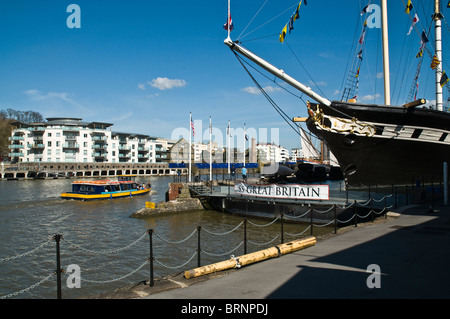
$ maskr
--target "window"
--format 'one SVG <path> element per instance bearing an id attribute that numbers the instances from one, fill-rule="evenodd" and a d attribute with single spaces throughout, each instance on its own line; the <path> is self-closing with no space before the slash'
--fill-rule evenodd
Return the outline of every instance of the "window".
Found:
<path id="1" fill-rule="evenodd" d="M 48 141 L 48 147 L 49 147 L 53 146 L 51 145 L 51 141 Z M 49 132 L 49 134 L 50 134 L 50 133 Z"/>
<path id="2" fill-rule="evenodd" d="M 48 137 L 51 137 L 53 135 L 50 133 L 48 133 Z"/>

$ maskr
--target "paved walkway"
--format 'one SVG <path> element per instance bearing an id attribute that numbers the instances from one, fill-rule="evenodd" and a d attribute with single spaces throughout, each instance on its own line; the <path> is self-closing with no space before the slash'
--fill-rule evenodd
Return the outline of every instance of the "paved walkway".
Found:
<path id="1" fill-rule="evenodd" d="M 318 241 L 315 246 L 280 257 L 244 267 L 223 276 L 206 280 L 187 286 L 182 283 L 178 288 L 151 294 L 143 297 L 149 299 L 250 299 L 329 298 L 450 298 L 450 207 L 436 207 L 435 211 L 430 213 L 427 206 L 415 206 L 404 210 L 398 218 L 391 218 L 384 222 L 369 223 L 328 239 Z M 377 265 L 381 274 L 377 280 L 377 274 L 367 272 L 368 265 Z M 367 281 L 372 284 L 379 284 L 380 288 L 368 288 Z"/>

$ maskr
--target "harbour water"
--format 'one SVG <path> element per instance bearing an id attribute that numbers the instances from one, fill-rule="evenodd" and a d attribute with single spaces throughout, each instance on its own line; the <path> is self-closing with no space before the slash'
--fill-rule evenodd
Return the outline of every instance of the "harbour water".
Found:
<path id="1" fill-rule="evenodd" d="M 201 266 L 227 259 L 232 255 L 240 256 L 244 253 L 242 242 L 244 234 L 243 217 L 207 210 L 155 216 L 147 218 L 131 218 L 131 214 L 144 207 L 146 201 L 158 202 L 164 201 L 168 183 L 173 181 L 173 177 L 147 177 L 138 179 L 141 183 L 152 183 L 152 194 L 131 198 L 88 202 L 60 199 L 60 193 L 70 189 L 72 180 L 66 179 L 9 181 L 0 181 L 0 292 L 0 298 L 50 298 L 56 298 L 56 248 L 56 244 L 52 237 L 57 234 L 63 235 L 60 245 L 62 269 L 68 271 L 70 265 L 76 265 L 80 268 L 81 288 L 68 288 L 67 281 L 72 273 L 62 274 L 62 298 L 84 297 L 139 283 L 149 279 L 149 229 L 153 229 L 154 276 L 159 277 L 178 273 L 197 266 L 196 250 L 198 243 L 197 226 L 201 226 Z M 247 226 L 248 253 L 281 243 L 280 223 L 257 219 L 249 219 Z M 284 241 L 293 240 L 306 229 L 306 225 L 284 224 Z M 334 228 L 330 227 L 315 229 L 321 232 L 330 232 Z M 73 278 L 70 282 L 77 283 Z"/>

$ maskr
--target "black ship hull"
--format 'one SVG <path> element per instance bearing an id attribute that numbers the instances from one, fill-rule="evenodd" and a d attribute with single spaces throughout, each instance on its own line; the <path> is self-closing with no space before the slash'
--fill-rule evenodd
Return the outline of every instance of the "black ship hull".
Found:
<path id="1" fill-rule="evenodd" d="M 370 185 L 401 185 L 410 184 L 419 179 L 428 182 L 441 180 L 443 175 L 443 162 L 450 162 L 450 113 L 416 107 L 407 108 L 369 105 L 334 101 L 330 106 L 313 104 L 309 106 L 309 117 L 307 121 L 308 128 L 316 135 L 327 143 L 331 151 L 337 159 L 349 185 L 359 184 Z"/>

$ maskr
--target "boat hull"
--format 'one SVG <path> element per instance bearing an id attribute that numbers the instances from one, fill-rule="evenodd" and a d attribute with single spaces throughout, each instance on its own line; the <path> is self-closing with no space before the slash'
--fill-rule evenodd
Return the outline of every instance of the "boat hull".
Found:
<path id="1" fill-rule="evenodd" d="M 450 160 L 450 114 L 428 109 L 378 106 L 338 102 L 333 102 L 331 106 L 319 105 L 310 106 L 310 116 L 307 121 L 308 128 L 321 139 L 325 140 L 338 161 L 347 181 L 351 185 L 361 184 L 368 185 L 402 185 L 414 183 L 417 179 L 428 183 L 433 180 L 438 182 L 442 179 L 443 163 Z"/>
<path id="2" fill-rule="evenodd" d="M 149 193 L 151 189 L 147 188 L 148 189 L 136 190 L 131 190 L 115 192 L 107 192 L 99 194 L 83 194 L 70 192 L 62 193 L 60 197 L 64 199 L 85 200 L 99 200 L 112 199 L 144 195 Z"/>

